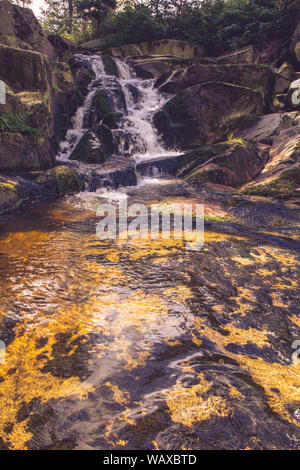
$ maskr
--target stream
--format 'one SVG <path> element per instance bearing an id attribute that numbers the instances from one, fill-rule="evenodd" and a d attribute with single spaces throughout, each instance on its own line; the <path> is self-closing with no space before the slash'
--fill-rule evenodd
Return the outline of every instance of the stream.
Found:
<path id="1" fill-rule="evenodd" d="M 93 98 L 98 87 L 115 85 L 115 78 L 106 75 L 100 56 L 80 57 L 90 61 L 96 74 L 82 107 L 78 109 L 57 157 L 59 162 L 73 165 L 85 179 L 87 191 L 50 203 L 39 203 L 10 220 L 0 233 L 0 339 L 6 343 L 6 362 L 0 366 L 0 449 L 183 449 L 297 449 L 300 444 L 300 364 L 292 347 L 293 340 L 300 339 L 299 282 L 300 244 L 299 205 L 247 200 L 223 194 L 211 195 L 158 172 L 146 177 L 137 174 L 136 185 L 110 187 L 97 180 L 97 174 L 104 168 L 68 160 L 72 151 L 88 128 Z M 197 252 L 186 250 L 183 240 L 99 240 L 96 235 L 97 207 L 103 202 L 117 203 L 121 200 L 149 205 L 158 202 L 199 203 L 205 205 L 207 218 L 204 248 Z M 177 150 L 167 151 L 160 142 L 152 123 L 153 116 L 168 97 L 160 95 L 154 86 L 154 81 L 137 79 L 126 62 L 117 61 L 127 109 L 120 128 L 113 131 L 121 151 L 106 164 L 108 169 L 129 160 L 135 163 L 159 157 L 178 155 Z M 279 214 L 289 222 L 286 226 L 276 223 L 270 231 L 269 219 Z M 259 223 L 252 222 L 253 213 Z"/>

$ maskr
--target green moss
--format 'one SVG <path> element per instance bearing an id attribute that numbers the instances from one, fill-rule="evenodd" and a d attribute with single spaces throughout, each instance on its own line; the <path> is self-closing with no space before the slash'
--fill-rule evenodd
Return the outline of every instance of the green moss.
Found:
<path id="1" fill-rule="evenodd" d="M 0 183 L 0 189 L 4 189 L 11 190 L 15 192 L 16 192 L 16 190 L 15 186 L 9 183 Z"/>
<path id="2" fill-rule="evenodd" d="M 57 92 L 58 93 L 63 93 L 63 92 L 54 82 L 52 85 L 53 90 Z"/>
<path id="3" fill-rule="evenodd" d="M 238 145 L 244 148 L 247 148 L 249 144 L 247 141 L 242 138 L 235 138 L 233 137 L 233 133 L 230 133 L 228 137 L 226 143 L 230 145 Z"/>
<path id="4" fill-rule="evenodd" d="M 26 111 L 21 111 L 17 114 L 9 113 L 0 115 L 0 133 L 10 132 L 15 133 L 26 134 L 26 133 L 38 135 L 40 134 L 40 130 L 36 128 L 31 127 L 29 124 L 30 119 L 32 115 L 32 112 Z"/>
<path id="5" fill-rule="evenodd" d="M 246 188 L 244 193 L 251 195 L 256 195 L 268 197 L 272 197 L 282 199 L 286 199 L 294 196 L 298 194 L 297 192 L 300 182 L 300 167 L 295 169 L 287 170 L 282 173 L 279 178 L 266 184 L 261 184 Z"/>
<path id="6" fill-rule="evenodd" d="M 76 193 L 82 191 L 83 187 L 82 181 L 77 173 L 69 167 L 59 166 L 52 170 L 55 175 L 58 187 L 59 195 L 75 194 Z"/>

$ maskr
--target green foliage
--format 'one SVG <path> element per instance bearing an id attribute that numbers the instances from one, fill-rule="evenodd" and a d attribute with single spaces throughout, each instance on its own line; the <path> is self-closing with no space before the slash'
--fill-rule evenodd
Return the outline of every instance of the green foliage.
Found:
<path id="1" fill-rule="evenodd" d="M 119 45 L 127 43 L 136 43 L 150 41 L 164 37 L 167 31 L 166 26 L 151 15 L 151 10 L 148 6 L 141 4 L 134 6 L 126 6 L 120 11 L 110 18 L 103 24 L 102 31 L 104 35 L 114 35 L 113 39 L 118 42 Z"/>
<path id="2" fill-rule="evenodd" d="M 249 44 L 260 44 L 265 41 L 288 36 L 292 32 L 300 5 L 300 0 L 279 1 L 270 0 L 149 0 L 141 4 L 133 0 L 128 2 L 111 17 L 105 21 L 102 27 L 102 35 L 114 35 L 113 39 L 119 43 L 135 43 L 165 38 L 171 38 L 188 41 L 197 45 L 204 45 L 212 55 L 234 50 Z"/>
<path id="3" fill-rule="evenodd" d="M 29 123 L 32 113 L 23 111 L 16 114 L 9 113 L 0 115 L 0 132 L 4 133 L 5 132 L 14 132 L 23 134 L 28 133 L 32 134 L 39 135 L 40 133 L 39 129 L 34 128 L 29 125 Z"/>
<path id="4" fill-rule="evenodd" d="M 108 46 L 117 46 L 127 43 L 136 43 L 166 38 L 184 40 L 197 45 L 202 45 L 206 47 L 211 55 L 219 54 L 240 48 L 250 44 L 259 44 L 279 37 L 284 38 L 290 35 L 299 16 L 300 0 L 148 0 L 144 1 L 134 0 L 119 1 L 119 7 L 115 12 L 117 0 L 45 0 L 47 7 L 44 11 L 44 28 L 47 33 L 56 33 L 78 42 L 84 42 L 93 37 L 101 37 Z"/>

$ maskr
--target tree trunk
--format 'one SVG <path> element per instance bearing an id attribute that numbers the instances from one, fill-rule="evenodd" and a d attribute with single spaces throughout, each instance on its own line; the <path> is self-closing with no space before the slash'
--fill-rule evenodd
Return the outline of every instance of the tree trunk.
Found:
<path id="1" fill-rule="evenodd" d="M 70 35 L 73 31 L 73 21 L 74 7 L 73 0 L 68 0 L 68 11 L 69 15 L 68 28 L 68 32 Z"/>

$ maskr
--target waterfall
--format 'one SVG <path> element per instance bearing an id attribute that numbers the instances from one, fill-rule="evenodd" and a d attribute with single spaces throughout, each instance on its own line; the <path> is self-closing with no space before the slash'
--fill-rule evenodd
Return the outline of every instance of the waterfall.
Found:
<path id="1" fill-rule="evenodd" d="M 57 158 L 62 161 L 66 162 L 74 149 L 86 132 L 90 129 L 89 124 L 91 114 L 93 110 L 93 101 L 99 89 L 103 89 L 109 94 L 114 112 L 122 111 L 123 115 L 117 129 L 112 130 L 113 136 L 117 144 L 117 156 L 125 159 L 130 157 L 138 162 L 160 156 L 173 155 L 178 153 L 166 151 L 160 141 L 153 123 L 154 114 L 166 103 L 167 97 L 161 94 L 154 86 L 155 80 L 144 80 L 138 79 L 129 64 L 118 59 L 114 59 L 119 72 L 119 78 L 107 74 L 101 56 L 86 56 L 77 54 L 75 60 L 87 62 L 94 72 L 95 77 L 90 84 L 83 104 L 77 110 L 72 119 L 72 126 L 68 131 L 63 142 L 61 142 Z M 126 104 L 126 109 L 120 109 L 120 100 L 117 93 L 119 86 L 122 91 Z"/>

